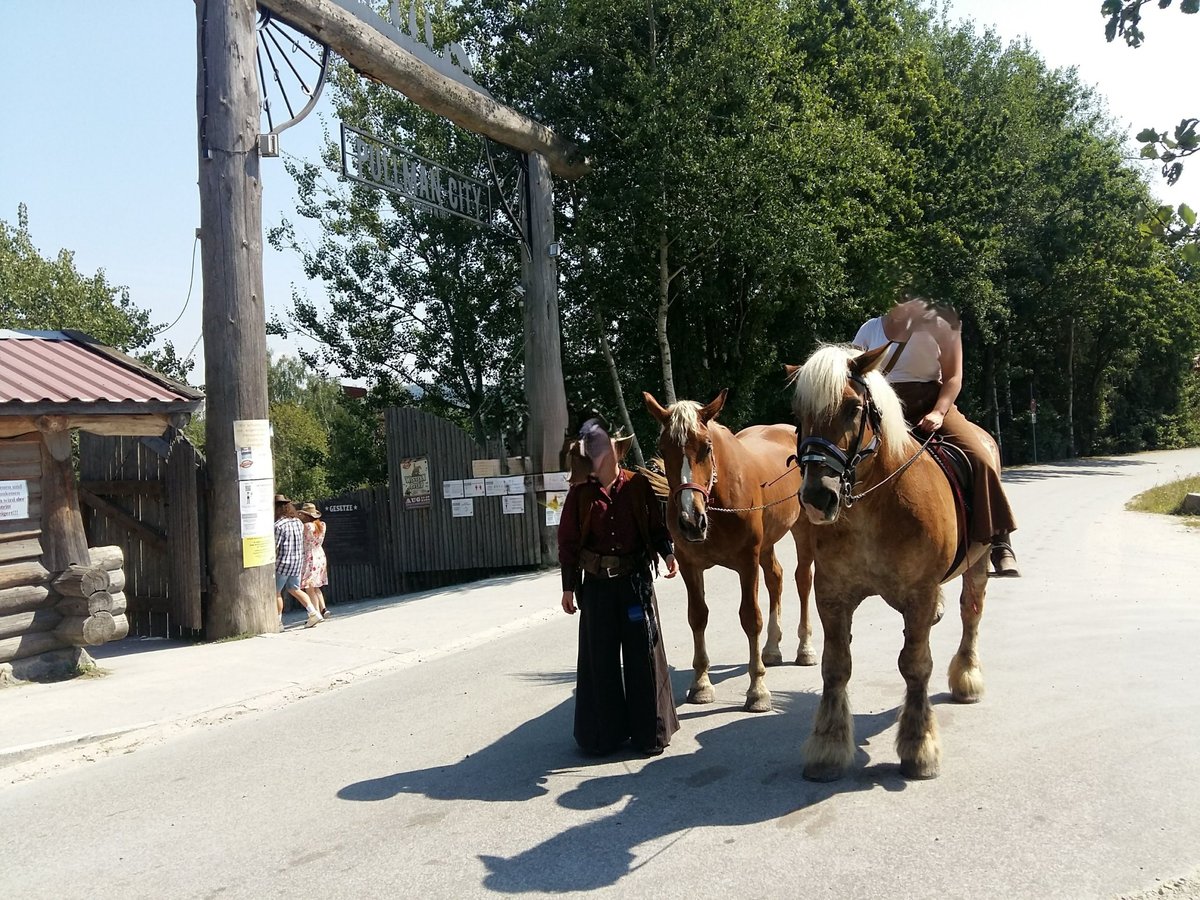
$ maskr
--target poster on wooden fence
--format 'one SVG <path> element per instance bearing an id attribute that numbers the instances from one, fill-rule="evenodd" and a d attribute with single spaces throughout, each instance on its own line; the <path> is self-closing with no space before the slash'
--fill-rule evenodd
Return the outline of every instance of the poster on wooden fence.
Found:
<path id="1" fill-rule="evenodd" d="M 238 486 L 243 556 L 243 569 L 270 564 L 275 561 L 275 549 L 273 528 L 274 514 L 274 479 L 263 479 L 240 481 Z"/>
<path id="2" fill-rule="evenodd" d="M 485 494 L 490 497 L 495 496 L 504 496 L 507 492 L 507 478 L 496 477 L 485 479 Z"/>
<path id="3" fill-rule="evenodd" d="M 461 480 L 449 480 L 442 482 L 443 497 L 447 499 L 464 498 L 464 482 Z"/>
<path id="4" fill-rule="evenodd" d="M 546 493 L 545 510 L 545 526 L 556 526 L 560 523 L 561 515 L 561 511 L 566 499 L 566 492 L 560 491 L 555 491 Z"/>
<path id="5" fill-rule="evenodd" d="M 502 510 L 503 514 L 508 515 L 524 514 L 525 508 L 524 502 L 525 498 L 523 494 L 509 494 L 502 497 Z"/>
<path id="6" fill-rule="evenodd" d="M 401 461 L 401 478 L 405 509 L 428 508 L 431 504 L 431 484 L 429 476 L 429 465 L 427 457 L 407 458 Z"/>
<path id="7" fill-rule="evenodd" d="M 569 472 L 546 472 L 535 477 L 534 486 L 534 490 L 539 491 L 565 491 L 569 490 Z"/>
<path id="8" fill-rule="evenodd" d="M 452 518 L 473 517 L 473 498 L 467 498 L 451 499 Z"/>
<path id="9" fill-rule="evenodd" d="M 0 520 L 12 520 L 28 518 L 28 483 L 24 480 L 8 480 L 0 482 Z"/>
<path id="10" fill-rule="evenodd" d="M 469 498 L 485 496 L 486 487 L 484 478 L 465 479 L 463 483 L 464 489 L 464 496 Z"/>
<path id="11" fill-rule="evenodd" d="M 237 420 L 233 422 L 234 439 L 239 481 L 273 479 L 274 475 L 271 448 L 271 432 L 269 419 L 257 419 L 255 420 Z"/>

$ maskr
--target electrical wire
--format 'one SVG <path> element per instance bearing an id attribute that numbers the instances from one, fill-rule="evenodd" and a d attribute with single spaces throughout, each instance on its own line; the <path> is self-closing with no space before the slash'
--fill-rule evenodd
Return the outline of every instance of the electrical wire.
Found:
<path id="1" fill-rule="evenodd" d="M 188 307 L 193 290 L 194 282 L 196 256 L 199 243 L 199 236 L 196 236 L 194 240 L 188 289 L 183 307 L 176 319 L 166 326 L 154 332 L 154 336 L 159 336 L 174 327 L 180 320 Z"/>

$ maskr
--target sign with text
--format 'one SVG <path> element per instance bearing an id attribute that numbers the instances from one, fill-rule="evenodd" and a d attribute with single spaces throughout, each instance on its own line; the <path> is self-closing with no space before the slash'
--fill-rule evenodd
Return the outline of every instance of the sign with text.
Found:
<path id="1" fill-rule="evenodd" d="M 357 500 L 351 497 L 330 499 L 321 504 L 322 518 L 327 527 L 324 546 L 330 565 L 347 564 L 371 564 L 375 562 L 375 535 L 371 527 L 367 512 Z"/>
<path id="2" fill-rule="evenodd" d="M 438 213 L 458 216 L 488 227 L 498 227 L 500 211 L 494 198 L 492 185 L 486 181 L 462 174 L 404 148 L 342 123 L 341 128 L 342 156 L 342 174 L 348 179 L 398 195 L 422 207 Z"/>
<path id="3" fill-rule="evenodd" d="M 24 480 L 8 480 L 0 482 L 0 520 L 10 520 L 25 519 L 29 517 L 28 508 L 28 482 Z"/>
<path id="4" fill-rule="evenodd" d="M 240 529 L 243 551 L 243 569 L 272 564 L 275 560 L 274 525 L 274 482 L 271 478 L 240 481 L 238 485 L 240 521 Z"/>
<path id="5" fill-rule="evenodd" d="M 429 466 L 428 457 L 407 458 L 401 461 L 401 478 L 405 509 L 428 508 L 431 504 L 431 484 L 429 476 Z"/>

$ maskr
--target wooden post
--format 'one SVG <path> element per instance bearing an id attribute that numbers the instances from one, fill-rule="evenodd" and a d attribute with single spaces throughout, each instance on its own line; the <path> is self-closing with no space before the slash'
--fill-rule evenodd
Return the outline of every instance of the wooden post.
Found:
<path id="1" fill-rule="evenodd" d="M 70 564 L 86 564 L 89 558 L 87 540 L 83 525 L 72 458 L 70 431 L 65 416 L 41 416 L 35 421 L 42 435 L 42 532 L 43 562 L 50 571 L 65 570 Z"/>
<path id="2" fill-rule="evenodd" d="M 255 60 L 255 0 L 200 0 L 196 3 L 198 30 L 198 84 L 199 172 L 203 291 L 208 472 L 211 491 L 208 507 L 210 588 L 206 628 L 209 639 L 276 630 L 272 566 L 243 569 L 237 468 L 233 434 L 234 421 L 268 418 L 267 357 L 262 269 L 262 230 L 260 162 L 257 144 L 260 111 Z"/>
<path id="3" fill-rule="evenodd" d="M 535 472 L 559 471 L 564 434 L 568 426 L 566 400 L 562 369 L 556 259 L 550 255 L 550 245 L 555 241 L 552 176 L 546 159 L 541 153 L 527 154 L 528 216 L 527 231 L 528 245 L 522 244 L 522 267 L 524 286 L 524 385 L 529 412 L 528 449 Z M 542 563 L 553 564 L 557 557 L 557 529 L 540 523 Z"/>

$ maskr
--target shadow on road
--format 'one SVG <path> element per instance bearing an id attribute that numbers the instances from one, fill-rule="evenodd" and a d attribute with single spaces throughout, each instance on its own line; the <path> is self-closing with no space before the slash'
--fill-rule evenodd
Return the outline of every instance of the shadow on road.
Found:
<path id="1" fill-rule="evenodd" d="M 872 764 L 865 746 L 894 723 L 898 710 L 855 716 L 856 739 L 860 747 L 853 769 L 842 781 L 817 785 L 802 779 L 800 751 L 819 698 L 816 693 L 775 690 L 773 714 L 751 714 L 729 705 L 692 706 L 681 702 L 680 718 L 693 726 L 701 749 L 689 754 L 669 747 L 664 755 L 644 762 L 641 755 L 632 751 L 598 759 L 580 754 L 571 742 L 573 699 L 564 702 L 455 764 L 394 774 L 345 786 L 337 797 L 353 801 L 383 801 L 405 792 L 437 800 L 523 801 L 549 794 L 548 783 L 575 782 L 555 800 L 562 808 L 589 812 L 588 819 L 512 857 L 482 856 L 488 871 L 483 883 L 488 889 L 505 893 L 579 891 L 613 885 L 694 828 L 772 822 L 782 828 L 820 828 L 812 807 L 841 793 L 873 790 L 902 791 L 907 786 L 890 747 L 881 751 L 889 762 Z M 745 676 L 745 666 L 712 671 L 713 683 Z M 683 696 L 692 674 L 686 670 L 672 673 L 677 698 Z M 613 762 L 635 761 L 635 771 L 613 771 Z M 603 774 L 589 775 L 603 766 Z"/>
<path id="2" fill-rule="evenodd" d="M 1127 475 L 1130 468 L 1157 464 L 1151 461 L 1126 458 L 1083 458 L 1005 470 L 1003 474 L 1003 482 L 1008 483 L 1031 483 L 1057 478 L 1102 475 Z"/>

